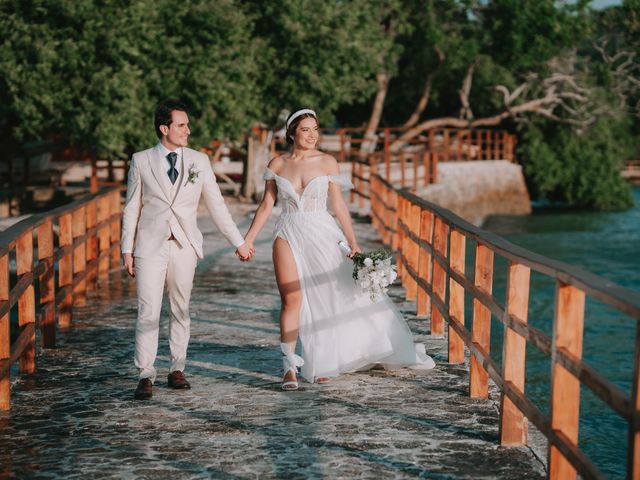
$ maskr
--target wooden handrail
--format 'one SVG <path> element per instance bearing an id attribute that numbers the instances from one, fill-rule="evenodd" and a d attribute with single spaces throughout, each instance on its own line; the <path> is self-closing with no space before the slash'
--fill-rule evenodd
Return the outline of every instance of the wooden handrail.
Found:
<path id="1" fill-rule="evenodd" d="M 96 280 L 108 274 L 110 264 L 114 268 L 119 265 L 120 220 L 121 210 L 120 189 L 112 187 L 83 197 L 72 203 L 47 212 L 30 216 L 0 233 L 0 410 L 10 409 L 10 371 L 13 364 L 20 361 L 20 373 L 34 373 L 36 366 L 36 337 L 39 324 L 41 346 L 45 348 L 55 347 L 56 322 L 61 328 L 71 324 L 72 306 L 82 304 L 86 289 L 91 287 Z M 11 345 L 11 309 L 18 305 L 18 338 Z M 16 280 L 14 286 L 10 285 L 9 257 L 14 251 L 16 260 Z M 39 300 L 35 298 L 36 284 L 39 288 Z M 55 275 L 57 269 L 59 280 L 56 288 Z M 55 232 L 56 226 L 58 240 L 56 245 Z"/>
<path id="2" fill-rule="evenodd" d="M 431 313 L 431 334 L 444 334 L 444 324 L 448 325 L 448 356 L 451 363 L 463 362 L 462 344 L 470 351 L 470 396 L 487 397 L 490 377 L 501 391 L 500 412 L 500 440 L 502 445 L 519 445 L 527 442 L 527 420 L 532 422 L 549 440 L 549 477 L 553 479 L 573 479 L 579 474 L 585 478 L 603 478 L 602 473 L 578 446 L 580 387 L 586 387 L 629 424 L 627 478 L 640 479 L 640 327 L 640 294 L 621 287 L 608 280 L 565 263 L 550 259 L 517 246 L 498 236 L 482 230 L 449 211 L 415 195 L 407 188 L 398 188 L 377 172 L 369 178 L 372 221 L 386 244 L 397 250 L 399 274 L 408 298 L 416 298 L 416 315 Z M 586 296 L 597 299 L 636 320 L 636 342 L 631 396 L 582 359 L 582 342 Z M 550 416 L 541 412 L 525 394 L 526 344 L 534 346 L 552 361 Z M 531 270 L 555 280 L 556 290 L 552 338 L 528 323 L 528 312 Z M 508 260 L 505 305 L 501 304 L 491 291 L 495 254 Z M 502 367 L 489 356 L 491 340 L 489 335 L 492 316 L 504 326 Z M 475 274 L 471 278 L 465 271 L 466 245 L 470 240 L 475 246 Z M 465 294 L 473 300 L 472 330 L 465 328 Z"/>

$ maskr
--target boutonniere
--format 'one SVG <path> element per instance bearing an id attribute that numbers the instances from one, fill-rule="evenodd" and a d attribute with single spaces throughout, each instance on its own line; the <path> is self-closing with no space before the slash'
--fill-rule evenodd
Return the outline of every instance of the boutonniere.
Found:
<path id="1" fill-rule="evenodd" d="M 188 174 L 187 179 L 184 185 L 185 186 L 189 183 L 195 183 L 195 182 L 198 177 L 200 173 L 200 171 L 196 169 L 194 164 L 192 163 L 189 168 L 188 170 Z"/>

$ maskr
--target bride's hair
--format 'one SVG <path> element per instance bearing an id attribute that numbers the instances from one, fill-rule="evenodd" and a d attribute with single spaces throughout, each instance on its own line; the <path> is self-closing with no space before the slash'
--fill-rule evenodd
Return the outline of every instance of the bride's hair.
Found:
<path id="1" fill-rule="evenodd" d="M 296 130 L 299 124 L 303 119 L 308 118 L 312 118 L 316 120 L 316 123 L 319 127 L 319 123 L 317 118 L 314 114 L 310 113 L 303 113 L 296 116 L 289 124 L 289 119 L 299 112 L 304 109 L 296 109 L 288 116 L 285 123 L 289 126 L 286 128 L 285 139 L 288 145 L 293 145 L 294 141 L 293 140 Z"/>

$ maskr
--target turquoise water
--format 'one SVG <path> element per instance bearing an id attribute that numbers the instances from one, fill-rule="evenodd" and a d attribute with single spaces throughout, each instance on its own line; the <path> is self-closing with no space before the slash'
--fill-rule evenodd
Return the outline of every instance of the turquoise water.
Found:
<path id="1" fill-rule="evenodd" d="M 549 210 L 540 210 L 527 217 L 497 217 L 489 219 L 483 228 L 503 236 L 513 243 L 545 256 L 578 266 L 611 280 L 620 285 L 640 293 L 640 187 L 634 190 L 635 208 L 624 212 L 604 213 Z M 636 320 L 587 297 L 585 321 L 583 356 L 584 360 L 629 395 L 632 379 L 634 342 L 636 333 Z M 627 424 L 620 417 L 594 395 L 583 388 L 581 393 L 579 446 L 609 478 L 624 478 L 626 469 Z M 553 280 L 533 272 L 529 310 L 529 322 L 551 337 L 555 287 Z M 544 413 L 549 414 L 550 360 L 532 347 L 527 348 L 526 393 Z M 495 258 L 494 293 L 503 303 L 506 263 L 503 258 Z M 496 319 L 492 323 L 492 358 L 501 363 L 500 347 L 503 331 Z M 473 259 L 467 258 L 468 268 L 472 268 Z"/>

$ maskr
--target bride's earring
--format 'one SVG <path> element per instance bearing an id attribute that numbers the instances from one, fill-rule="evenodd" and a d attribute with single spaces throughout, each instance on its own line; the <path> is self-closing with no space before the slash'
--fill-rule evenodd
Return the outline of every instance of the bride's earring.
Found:
<path id="1" fill-rule="evenodd" d="M 298 367 L 300 367 L 304 364 L 304 360 L 293 352 L 289 344 L 285 343 L 281 343 L 280 346 L 283 356 L 283 367 L 285 376 L 291 369 L 296 375 L 298 372 Z M 284 381 L 281 386 L 282 390 L 289 391 L 297 390 L 299 388 L 298 381 Z"/>

